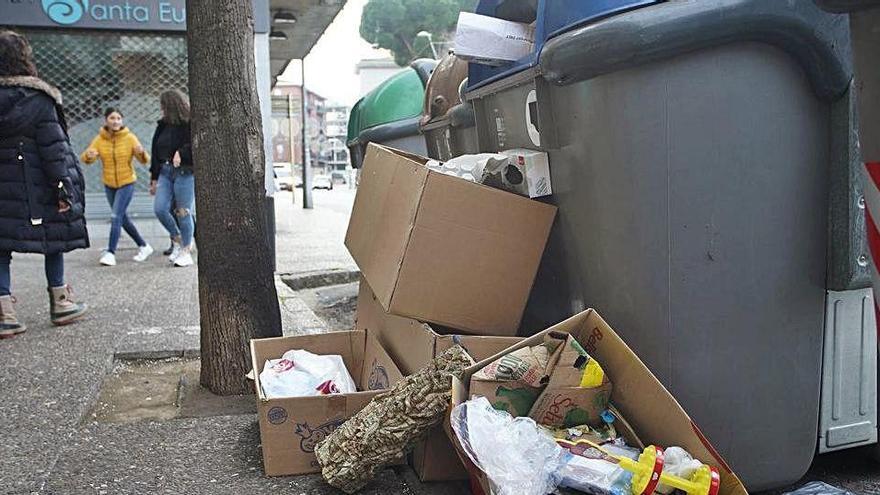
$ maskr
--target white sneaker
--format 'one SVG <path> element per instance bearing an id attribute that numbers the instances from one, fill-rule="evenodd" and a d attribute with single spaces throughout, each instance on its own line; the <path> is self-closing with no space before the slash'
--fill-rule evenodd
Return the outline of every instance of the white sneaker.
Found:
<path id="1" fill-rule="evenodd" d="M 168 258 L 169 262 L 174 263 L 181 253 L 181 247 L 179 243 L 173 242 L 172 245 L 172 251 Z"/>
<path id="2" fill-rule="evenodd" d="M 106 266 L 116 266 L 116 261 L 115 254 L 108 251 L 105 251 L 102 255 L 99 261 L 100 264 Z"/>
<path id="3" fill-rule="evenodd" d="M 142 262 L 148 259 L 151 254 L 153 254 L 154 250 L 149 244 L 145 245 L 146 246 L 139 247 L 138 252 L 132 259 L 137 262 Z"/>
<path id="4" fill-rule="evenodd" d="M 188 249 L 184 249 L 186 250 L 181 250 L 180 254 L 176 258 L 174 262 L 174 266 L 181 267 L 185 267 L 192 266 L 194 263 L 191 253 Z"/>

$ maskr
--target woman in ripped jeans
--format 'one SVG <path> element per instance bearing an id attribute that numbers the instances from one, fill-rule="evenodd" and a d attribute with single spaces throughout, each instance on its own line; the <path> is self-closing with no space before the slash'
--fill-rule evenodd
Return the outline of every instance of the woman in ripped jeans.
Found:
<path id="1" fill-rule="evenodd" d="M 193 217 L 195 195 L 190 130 L 190 105 L 187 97 L 182 91 L 165 91 L 160 97 L 162 115 L 152 140 L 151 181 L 150 193 L 155 196 L 154 213 L 172 238 L 172 250 L 168 259 L 176 266 L 184 267 L 193 265 L 192 250 L 195 224 Z"/>

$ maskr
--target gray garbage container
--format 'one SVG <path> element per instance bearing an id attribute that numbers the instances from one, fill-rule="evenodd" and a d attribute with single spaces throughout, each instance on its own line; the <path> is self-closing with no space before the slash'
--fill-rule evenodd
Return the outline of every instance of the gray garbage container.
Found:
<path id="1" fill-rule="evenodd" d="M 533 68 L 471 88 L 466 97 L 474 104 L 480 152 L 526 147 L 548 151 L 558 216 L 521 329 L 526 333 L 586 307 L 596 307 L 683 405 L 752 491 L 794 482 L 806 472 L 818 448 L 819 452 L 876 443 L 876 327 L 865 246 L 861 174 L 856 145 L 847 18 L 821 12 L 812 1 L 717 0 L 663 2 L 582 24 L 545 41 Z"/>

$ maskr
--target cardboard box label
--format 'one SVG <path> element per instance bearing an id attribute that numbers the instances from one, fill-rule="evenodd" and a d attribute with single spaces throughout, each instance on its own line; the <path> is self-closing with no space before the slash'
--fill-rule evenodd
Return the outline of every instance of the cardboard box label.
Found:
<path id="1" fill-rule="evenodd" d="M 557 427 L 572 427 L 586 424 L 595 425 L 601 423 L 601 413 L 607 409 L 612 389 L 611 384 L 606 384 L 599 387 L 589 388 L 575 387 L 547 388 L 535 402 L 531 410 L 526 414 L 540 424 Z"/>
<path id="2" fill-rule="evenodd" d="M 342 425 L 347 418 L 336 418 L 313 427 L 306 422 L 295 424 L 293 432 L 299 437 L 299 446 L 301 451 L 308 454 L 313 454 L 316 446 L 341 425 Z M 318 467 L 317 460 L 312 460 L 312 465 Z"/>

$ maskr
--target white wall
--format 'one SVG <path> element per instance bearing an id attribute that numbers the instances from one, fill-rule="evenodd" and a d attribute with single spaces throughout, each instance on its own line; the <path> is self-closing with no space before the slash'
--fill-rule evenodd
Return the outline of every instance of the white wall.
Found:
<path id="1" fill-rule="evenodd" d="M 386 67 L 376 68 L 366 67 L 359 69 L 360 83 L 360 95 L 361 97 L 393 75 L 407 69 L 403 67 L 384 68 Z"/>
<path id="2" fill-rule="evenodd" d="M 259 97 L 264 141 L 265 163 L 265 185 L 266 195 L 272 197 L 275 192 L 275 186 L 272 157 L 273 157 L 272 149 L 271 96 L 270 98 L 271 83 L 269 41 L 268 33 L 255 33 L 254 40 L 256 78 L 258 95 Z"/>

